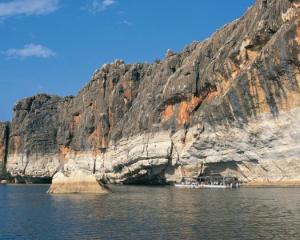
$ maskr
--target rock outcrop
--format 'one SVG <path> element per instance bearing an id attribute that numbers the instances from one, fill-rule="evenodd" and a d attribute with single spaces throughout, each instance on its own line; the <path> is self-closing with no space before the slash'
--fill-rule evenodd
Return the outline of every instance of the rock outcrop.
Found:
<path id="1" fill-rule="evenodd" d="M 74 162 L 82 170 L 96 175 L 97 179 L 114 183 L 161 183 L 178 181 L 184 176 L 194 176 L 213 173 L 236 176 L 247 182 L 283 182 L 287 181 L 300 182 L 300 128 L 298 122 L 300 118 L 300 32 L 299 1 L 285 0 L 257 0 L 256 4 L 247 11 L 243 17 L 225 26 L 203 42 L 194 42 L 179 53 L 169 50 L 164 60 L 149 64 L 125 64 L 121 59 L 103 66 L 95 72 L 90 82 L 74 97 L 56 97 L 42 94 L 22 100 L 14 107 L 14 118 L 10 125 L 9 144 L 6 168 L 12 175 L 24 180 L 38 181 L 51 179 L 66 163 Z"/>
<path id="2" fill-rule="evenodd" d="M 104 194 L 108 193 L 108 190 L 102 186 L 97 182 L 96 177 L 89 172 L 80 170 L 78 169 L 72 169 L 72 171 L 61 171 L 55 174 L 52 180 L 52 183 L 48 191 L 48 193 L 53 194 L 71 194 L 75 193 L 88 194 Z"/>

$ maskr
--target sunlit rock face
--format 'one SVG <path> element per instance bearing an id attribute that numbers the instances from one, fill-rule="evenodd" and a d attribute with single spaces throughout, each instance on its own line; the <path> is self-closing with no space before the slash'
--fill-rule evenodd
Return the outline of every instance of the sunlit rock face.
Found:
<path id="1" fill-rule="evenodd" d="M 298 123 L 300 118 L 300 54 L 299 50 L 300 32 L 299 1 L 277 0 L 259 0 L 241 18 L 225 26 L 203 42 L 194 42 L 179 53 L 168 51 L 164 60 L 151 64 L 125 64 L 121 59 L 103 66 L 94 73 L 90 82 L 74 97 L 61 98 L 56 96 L 40 95 L 25 99 L 16 104 L 10 130 L 8 158 L 6 165 L 11 174 L 20 178 L 30 177 L 39 179 L 50 178 L 67 163 L 72 162 L 81 169 L 93 173 L 98 179 L 115 183 L 147 183 L 155 184 L 178 181 L 184 176 L 193 176 L 216 173 L 224 175 L 237 176 L 242 180 L 251 183 L 259 182 L 268 183 L 300 182 L 300 128 Z"/>
<path id="2" fill-rule="evenodd" d="M 84 171 L 77 169 L 73 169 L 73 171 L 69 172 L 64 170 L 59 172 L 55 174 L 52 180 L 52 184 L 47 192 L 50 194 L 79 194 L 77 193 L 84 194 L 105 194 L 109 191 L 98 183 L 95 176 L 89 172 Z"/>

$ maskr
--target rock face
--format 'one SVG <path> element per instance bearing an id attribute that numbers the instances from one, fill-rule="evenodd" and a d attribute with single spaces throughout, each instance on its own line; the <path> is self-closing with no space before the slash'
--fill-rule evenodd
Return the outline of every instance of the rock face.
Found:
<path id="1" fill-rule="evenodd" d="M 58 97 L 43 95 L 39 95 L 37 96 L 25 99 L 17 103 L 14 108 L 14 117 L 10 129 L 9 146 L 7 164 L 7 168 L 13 176 L 17 176 L 19 181 L 40 182 L 49 182 L 60 164 L 59 158 L 57 156 L 59 147 L 56 140 L 57 135 L 58 113 L 58 105 L 66 100 Z"/>
<path id="2" fill-rule="evenodd" d="M 247 11 L 243 17 L 225 26 L 203 42 L 195 42 L 188 46 L 180 53 L 167 52 L 165 60 L 151 64 L 126 64 L 120 60 L 105 65 L 95 72 L 90 82 L 74 97 L 61 98 L 56 96 L 39 95 L 25 99 L 15 105 L 13 121 L 10 125 L 9 146 L 6 167 L 9 172 L 20 179 L 30 179 L 34 181 L 51 179 L 56 172 L 69 162 L 75 163 L 78 168 L 96 175 L 98 179 L 116 183 L 160 183 L 178 181 L 184 176 L 194 176 L 213 173 L 236 176 L 247 182 L 271 182 L 300 181 L 300 127 L 298 123 L 300 116 L 300 32 L 299 1 L 285 0 L 257 0 L 256 4 Z"/>

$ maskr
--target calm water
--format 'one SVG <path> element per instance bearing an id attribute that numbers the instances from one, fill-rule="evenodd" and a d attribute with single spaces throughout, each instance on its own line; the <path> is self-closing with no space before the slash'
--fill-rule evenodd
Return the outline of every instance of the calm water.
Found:
<path id="1" fill-rule="evenodd" d="M 217 189 L 213 190 L 185 190 L 168 187 L 147 187 L 117 186 L 113 187 L 113 193 L 105 196 L 77 195 L 49 196 L 45 193 L 48 187 L 45 185 L 25 186 L 0 186 L 0 239 L 116 239 L 295 239 L 300 240 L 300 188 L 267 188 L 228 190 Z"/>

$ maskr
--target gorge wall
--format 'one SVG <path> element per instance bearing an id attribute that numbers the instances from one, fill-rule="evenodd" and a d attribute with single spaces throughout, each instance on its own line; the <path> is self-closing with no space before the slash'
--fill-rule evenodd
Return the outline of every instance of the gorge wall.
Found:
<path id="1" fill-rule="evenodd" d="M 276 182 L 289 183 L 300 182 L 300 79 L 300 32 L 299 1 L 285 0 L 257 0 L 256 4 L 247 11 L 243 17 L 225 26 L 203 42 L 194 42 L 179 53 L 168 51 L 164 60 L 149 64 L 125 64 L 121 59 L 103 66 L 93 74 L 91 81 L 74 97 L 61 97 L 42 94 L 22 100 L 15 105 L 13 119 L 9 126 L 8 134 L 4 133 L 4 125 L 0 124 L 0 161 L 5 162 L 6 169 L 20 181 L 49 181 L 56 172 L 63 170 L 83 169 L 95 174 L 99 180 L 115 183 L 160 183 L 180 181 L 182 177 L 216 173 L 227 176 L 236 176 L 248 183 L 268 183 Z M 9 134 L 9 142 L 5 140 Z"/>

